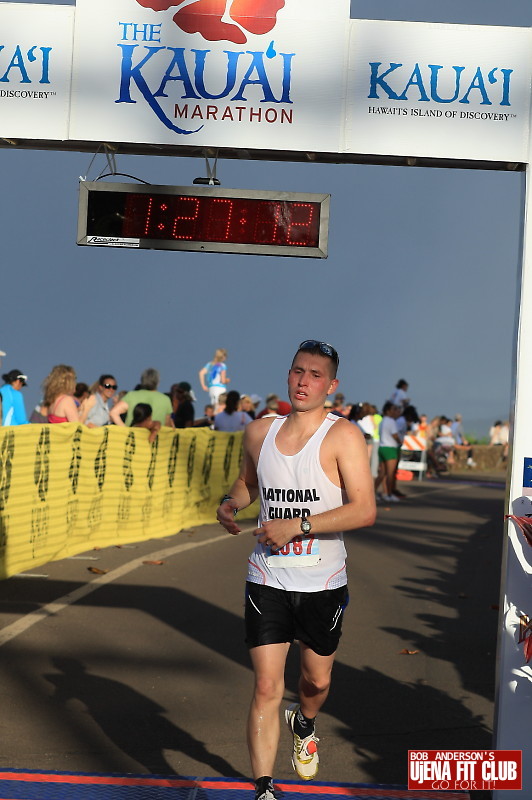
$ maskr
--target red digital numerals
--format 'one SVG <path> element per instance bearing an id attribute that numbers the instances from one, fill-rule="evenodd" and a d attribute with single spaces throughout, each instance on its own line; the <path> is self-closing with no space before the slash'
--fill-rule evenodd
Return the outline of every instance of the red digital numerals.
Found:
<path id="1" fill-rule="evenodd" d="M 226 243 L 310 247 L 317 247 L 319 243 L 319 203 L 310 203 L 257 199 L 208 197 L 189 195 L 154 195 L 133 193 L 127 196 L 125 207 L 123 236 L 148 239 L 182 240 Z"/>

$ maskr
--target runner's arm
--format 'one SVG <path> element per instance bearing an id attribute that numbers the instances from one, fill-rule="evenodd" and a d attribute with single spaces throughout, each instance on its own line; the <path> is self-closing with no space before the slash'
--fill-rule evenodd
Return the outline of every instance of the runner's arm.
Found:
<path id="1" fill-rule="evenodd" d="M 347 501 L 344 505 L 306 518 L 311 524 L 313 534 L 347 531 L 370 526 L 374 524 L 376 513 L 374 488 L 370 468 L 366 442 L 360 430 L 352 424 L 338 422 L 330 433 L 335 435 L 331 441 L 333 455 L 347 495 Z M 301 533 L 300 525 L 301 519 L 296 518 L 289 520 L 267 520 L 256 532 L 259 542 L 271 542 L 275 550 L 279 549 Z"/>
<path id="2" fill-rule="evenodd" d="M 240 474 L 229 490 L 227 495 L 231 498 L 221 503 L 217 511 L 217 518 L 221 525 L 231 534 L 237 534 L 241 532 L 241 528 L 237 524 L 234 518 L 236 512 L 252 504 L 258 496 L 258 484 L 254 453 L 259 449 L 264 437 L 264 426 L 257 426 L 251 422 L 246 428 L 244 434 L 244 454 Z"/>

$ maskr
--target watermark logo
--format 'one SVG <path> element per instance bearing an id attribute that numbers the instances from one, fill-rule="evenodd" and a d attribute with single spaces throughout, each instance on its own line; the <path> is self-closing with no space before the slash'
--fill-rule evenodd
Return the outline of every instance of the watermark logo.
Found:
<path id="1" fill-rule="evenodd" d="M 175 7 L 179 9 L 173 18 L 174 23 L 186 33 L 200 33 L 206 41 L 227 41 L 237 44 L 245 44 L 248 40 L 248 34 L 263 35 L 273 30 L 277 21 L 277 13 L 285 4 L 285 0 L 194 0 L 176 0 L 136 0 L 141 6 L 157 11 L 165 11 Z"/>
<path id="2" fill-rule="evenodd" d="M 522 750 L 446 750 L 442 751 L 408 751 L 408 790 L 464 791 L 509 790 L 522 791 Z"/>

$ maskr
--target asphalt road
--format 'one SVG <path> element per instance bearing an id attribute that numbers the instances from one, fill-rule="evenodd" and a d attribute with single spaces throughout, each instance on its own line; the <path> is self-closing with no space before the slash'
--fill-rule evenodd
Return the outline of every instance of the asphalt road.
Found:
<path id="1" fill-rule="evenodd" d="M 51 564 L 0 583 L 0 761 L 3 768 L 170 774 L 203 777 L 250 777 L 244 727 L 253 679 L 243 638 L 243 604 L 246 558 L 253 544 L 250 533 L 231 538 L 217 525 L 207 525 L 166 538 L 120 548 L 111 547 Z M 407 749 L 480 748 L 491 747 L 497 619 L 503 522 L 503 477 L 464 481 L 428 481 L 405 484 L 409 497 L 399 505 L 380 507 L 375 527 L 346 534 L 351 598 L 333 677 L 333 689 L 318 720 L 322 781 L 406 784 Z M 292 778 L 289 734 L 283 729 L 275 778 Z M 292 648 L 287 669 L 286 702 L 294 701 L 297 682 L 297 647 Z"/>

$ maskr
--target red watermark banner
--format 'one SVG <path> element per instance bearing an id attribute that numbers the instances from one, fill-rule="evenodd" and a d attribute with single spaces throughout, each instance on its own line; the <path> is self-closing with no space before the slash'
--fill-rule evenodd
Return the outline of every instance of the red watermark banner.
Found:
<path id="1" fill-rule="evenodd" d="M 522 790 L 522 750 L 417 750 L 408 752 L 408 790 L 429 790 L 466 791 L 503 789 L 510 790 Z"/>

